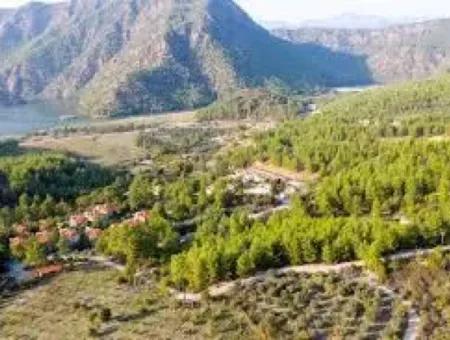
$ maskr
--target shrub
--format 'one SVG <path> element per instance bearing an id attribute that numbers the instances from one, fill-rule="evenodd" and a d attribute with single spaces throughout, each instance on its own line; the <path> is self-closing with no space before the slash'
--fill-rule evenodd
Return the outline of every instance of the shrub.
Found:
<path id="1" fill-rule="evenodd" d="M 111 320 L 112 314 L 111 309 L 106 307 L 102 307 L 104 308 L 101 308 L 99 315 L 101 321 L 103 322 L 107 322 Z"/>

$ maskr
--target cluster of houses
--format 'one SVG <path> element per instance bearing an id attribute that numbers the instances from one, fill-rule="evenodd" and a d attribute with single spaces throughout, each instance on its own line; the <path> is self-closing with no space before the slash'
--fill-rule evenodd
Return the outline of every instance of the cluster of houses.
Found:
<path id="1" fill-rule="evenodd" d="M 144 223 L 148 222 L 151 218 L 151 212 L 146 210 L 142 210 L 142 211 L 135 212 L 132 217 L 121 222 L 121 224 L 115 224 L 110 227 L 116 227 L 120 225 L 126 225 L 134 227 L 136 227 L 143 224 Z"/>
<path id="2" fill-rule="evenodd" d="M 77 214 L 70 216 L 69 221 L 69 226 L 72 228 L 79 228 L 87 225 L 88 224 L 93 224 L 111 217 L 119 211 L 115 206 L 107 204 L 100 204 L 102 205 L 97 205 L 88 210 L 84 211 L 83 213 Z"/>
<path id="3" fill-rule="evenodd" d="M 259 196 L 269 196 L 275 194 L 275 198 L 278 204 L 288 204 L 289 198 L 295 193 L 305 194 L 307 190 L 306 184 L 305 183 L 289 177 L 253 167 L 251 167 L 240 171 L 235 174 L 236 177 L 241 179 L 244 187 L 244 192 L 246 195 Z M 273 187 L 273 183 L 278 183 L 282 184 L 283 189 L 275 193 Z"/>
<path id="4" fill-rule="evenodd" d="M 10 238 L 10 246 L 15 247 L 22 245 L 33 235 L 39 243 L 46 246 L 50 246 L 57 237 L 62 238 L 66 240 L 70 246 L 74 246 L 79 243 L 83 232 L 91 242 L 95 242 L 101 235 L 102 229 L 92 226 L 96 223 L 110 218 L 118 211 L 114 206 L 106 204 L 97 205 L 82 213 L 70 216 L 67 222 L 59 223 L 56 226 L 46 220 L 39 221 L 39 230 L 33 234 L 30 232 L 31 228 L 25 224 L 17 224 L 13 226 L 13 230 L 15 237 Z"/>
<path id="5" fill-rule="evenodd" d="M 67 241 L 70 247 L 74 247 L 78 245 L 83 233 L 89 241 L 93 243 L 100 237 L 103 231 L 101 228 L 95 227 L 99 222 L 108 221 L 119 212 L 115 206 L 107 204 L 100 204 L 92 207 L 84 212 L 76 214 L 70 216 L 66 222 L 60 223 L 55 227 L 55 225 L 45 220 L 40 221 L 38 231 L 34 233 L 30 232 L 31 228 L 25 224 L 17 224 L 13 226 L 13 232 L 15 236 L 9 239 L 10 247 L 17 247 L 25 244 L 30 237 L 34 236 L 39 243 L 45 246 L 52 246 L 55 240 L 59 238 Z M 130 218 L 122 222 L 132 226 L 137 226 L 148 221 L 151 217 L 150 211 L 138 211 Z"/>

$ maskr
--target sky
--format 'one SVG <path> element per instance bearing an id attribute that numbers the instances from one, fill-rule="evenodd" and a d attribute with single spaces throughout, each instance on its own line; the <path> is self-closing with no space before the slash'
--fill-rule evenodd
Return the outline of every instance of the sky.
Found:
<path id="1" fill-rule="evenodd" d="M 236 0 L 247 12 L 251 13 L 254 18 L 260 21 L 281 21 L 293 23 L 297 23 L 306 20 L 327 18 L 346 13 L 383 16 L 392 18 L 411 17 L 437 17 L 450 16 L 450 0 Z"/>
<path id="2" fill-rule="evenodd" d="M 253 17 L 258 21 L 270 21 L 274 22 L 279 21 L 290 23 L 298 23 L 305 20 L 329 18 L 340 14 L 347 13 L 369 15 L 376 15 L 388 17 L 445 17 L 450 16 L 450 0 L 235 0 Z M 26 0 L 0 0 L 0 7 L 13 7 L 29 2 Z M 55 2 L 55 0 L 45 0 L 48 2 Z"/>

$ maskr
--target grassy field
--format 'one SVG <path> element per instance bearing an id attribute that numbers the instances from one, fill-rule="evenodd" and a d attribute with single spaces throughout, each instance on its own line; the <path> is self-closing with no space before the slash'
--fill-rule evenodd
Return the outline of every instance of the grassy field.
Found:
<path id="1" fill-rule="evenodd" d="M 38 149 L 59 151 L 83 157 L 106 166 L 127 164 L 138 160 L 145 155 L 144 151 L 136 146 L 137 130 L 130 132 L 120 132 L 100 134 L 84 135 L 76 134 L 65 137 L 60 137 L 56 138 L 51 136 L 33 137 L 22 142 L 21 146 L 31 149 Z"/>
<path id="2" fill-rule="evenodd" d="M 55 132 L 51 134 L 30 136 L 21 141 L 21 146 L 27 149 L 59 151 L 87 159 L 105 166 L 124 166 L 128 168 L 135 168 L 141 161 L 155 156 L 150 147 L 146 149 L 137 146 L 137 136 L 144 131 L 160 137 L 168 137 L 164 135 L 169 131 L 179 139 L 179 134 L 184 132 L 186 139 L 197 130 L 206 128 L 210 131 L 217 131 L 217 140 L 211 140 L 210 144 L 217 143 L 222 146 L 232 144 L 237 141 L 241 142 L 248 141 L 255 131 L 268 129 L 271 125 L 265 121 L 252 125 L 248 125 L 233 121 L 201 123 L 197 122 L 193 112 L 137 117 L 90 123 L 72 130 L 64 130 Z"/>
<path id="3" fill-rule="evenodd" d="M 399 302 L 376 287 L 372 287 L 360 279 L 359 272 L 329 275 L 290 274 L 279 277 L 270 277 L 265 281 L 238 290 L 230 297 L 225 297 L 215 300 L 206 300 L 196 306 L 183 306 L 161 293 L 157 286 L 148 285 L 139 289 L 118 283 L 118 273 L 110 269 L 88 269 L 64 273 L 45 284 L 0 301 L 0 332 L 2 339 L 38 339 L 47 340 L 100 338 L 107 339 L 306 339 L 319 339 L 330 336 L 375 339 L 401 333 L 405 316 L 399 307 Z"/>
<path id="4" fill-rule="evenodd" d="M 129 165 L 145 157 L 145 152 L 136 146 L 136 138 L 140 130 L 150 127 L 165 126 L 173 127 L 189 125 L 195 123 L 194 112 L 184 112 L 182 113 L 172 113 L 161 115 L 132 117 L 113 120 L 93 122 L 79 126 L 72 132 L 69 131 L 57 132 L 51 135 L 39 136 L 30 136 L 22 141 L 21 146 L 30 149 L 59 151 L 82 157 L 106 166 L 121 165 Z"/>

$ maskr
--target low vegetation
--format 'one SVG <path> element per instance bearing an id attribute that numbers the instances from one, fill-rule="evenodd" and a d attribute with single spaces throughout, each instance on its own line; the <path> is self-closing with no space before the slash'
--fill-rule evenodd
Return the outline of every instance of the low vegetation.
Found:
<path id="1" fill-rule="evenodd" d="M 0 258 L 15 257 L 37 271 L 50 260 L 61 261 L 74 250 L 91 249 L 91 259 L 126 269 L 117 279 L 123 286 L 105 285 L 113 292 L 119 286 L 122 292 L 139 283 L 145 286 L 126 293 L 129 298 L 145 293 L 156 309 L 144 303 L 141 312 L 127 312 L 122 300 L 96 304 L 77 302 L 77 310 L 71 317 L 79 319 L 78 337 L 109 334 L 140 337 L 170 334 L 169 328 L 150 330 L 142 322 L 158 322 L 172 328 L 179 337 L 214 337 L 221 334 L 230 338 L 269 337 L 293 338 L 299 334 L 305 337 L 373 337 L 398 338 L 404 334 L 407 315 L 416 308 L 425 321 L 424 333 L 437 336 L 439 324 L 446 327 L 445 298 L 432 283 L 424 300 L 395 273 L 418 280 L 420 285 L 428 284 L 427 274 L 443 286 L 447 276 L 445 259 L 433 270 L 426 263 L 416 278 L 408 267 L 394 267 L 385 260 L 387 256 L 400 251 L 448 244 L 450 233 L 450 142 L 446 137 L 450 123 L 441 106 L 445 104 L 447 77 L 422 84 L 405 85 L 388 90 L 381 89 L 332 101 L 310 117 L 289 120 L 268 131 L 240 124 L 222 125 L 208 124 L 209 130 L 197 124 L 146 127 L 137 133 L 133 145 L 147 155 L 141 162 L 142 168 L 125 167 L 120 172 L 68 156 L 46 151 L 28 151 L 9 141 L 1 146 L 0 167 L 1 199 L 4 204 L 0 216 Z M 343 275 L 268 275 L 263 282 L 242 286 L 230 296 L 201 301 L 199 308 L 189 309 L 156 292 L 156 285 L 184 292 L 205 292 L 208 285 L 251 276 L 261 271 L 287 266 L 331 264 L 359 259 L 382 280 L 405 292 L 401 297 L 388 288 L 384 289 L 358 271 Z M 1 326 L 10 334 L 19 334 L 13 321 L 7 319 Z M 137 323 L 121 322 L 117 314 L 135 315 Z M 438 300 L 427 315 L 424 301 Z M 65 273 L 53 280 L 64 279 L 76 273 Z M 86 322 L 78 311 L 89 310 Z M 411 300 L 414 304 L 408 309 L 403 300 Z M 198 301 L 185 299 L 194 308 Z M 92 277 L 105 274 L 94 270 Z M 73 243 L 71 235 L 79 236 Z"/>
<path id="2" fill-rule="evenodd" d="M 286 94 L 278 93 L 266 88 L 261 89 L 251 89 L 238 91 L 214 103 L 209 106 L 198 111 L 197 116 L 200 121 L 220 120 L 256 120 L 267 119 L 282 120 L 296 117 L 300 113 L 301 105 L 299 100 Z"/>
<path id="3" fill-rule="evenodd" d="M 380 289 L 365 282 L 365 278 L 359 272 L 325 275 L 288 274 L 279 277 L 271 276 L 261 282 L 241 288 L 230 297 L 202 301 L 193 305 L 177 302 L 161 293 L 160 289 L 151 281 L 145 286 L 137 286 L 133 289 L 118 283 L 118 274 L 111 270 L 87 267 L 75 271 L 63 273 L 38 289 L 23 292 L 14 299 L 4 300 L 0 320 L 0 332 L 7 337 L 51 337 L 69 339 L 96 337 L 114 337 L 140 339 L 156 338 L 191 339 L 223 337 L 229 339 L 243 339 L 264 337 L 294 339 L 300 335 L 306 338 L 320 339 L 324 336 L 399 337 L 405 329 L 406 312 L 397 297 L 388 295 Z M 29 327 L 22 327 L 25 322 Z"/>

